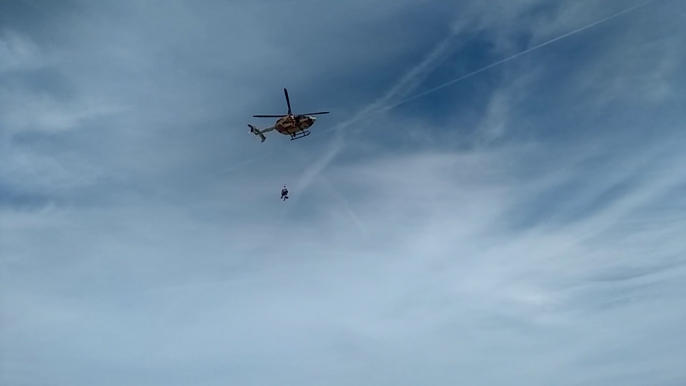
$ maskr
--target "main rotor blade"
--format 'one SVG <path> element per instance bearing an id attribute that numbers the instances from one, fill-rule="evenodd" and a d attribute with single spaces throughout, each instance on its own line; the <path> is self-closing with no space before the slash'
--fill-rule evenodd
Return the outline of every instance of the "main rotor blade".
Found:
<path id="1" fill-rule="evenodd" d="M 316 112 L 314 113 L 305 113 L 300 115 L 316 115 L 327 114 L 330 112 Z"/>
<path id="2" fill-rule="evenodd" d="M 290 102 L 288 93 L 286 88 L 284 88 L 284 91 L 288 107 L 288 114 L 292 114 Z"/>
<path id="3" fill-rule="evenodd" d="M 279 118 L 285 116 L 282 114 L 280 115 L 253 115 L 253 117 L 264 118 Z"/>

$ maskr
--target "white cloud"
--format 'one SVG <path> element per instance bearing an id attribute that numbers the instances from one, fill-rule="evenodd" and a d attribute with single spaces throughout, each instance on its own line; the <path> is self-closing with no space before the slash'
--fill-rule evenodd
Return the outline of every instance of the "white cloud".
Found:
<path id="1" fill-rule="evenodd" d="M 359 131 L 328 139 L 321 130 L 299 143 L 277 138 L 260 145 L 240 122 L 252 115 L 252 105 L 279 90 L 284 78 L 312 91 L 342 71 L 370 74 L 357 82 L 375 82 L 379 65 L 418 48 L 391 32 L 368 45 L 356 38 L 399 9 L 358 2 L 335 6 L 318 2 L 309 29 L 284 29 L 278 21 L 303 14 L 303 8 L 247 3 L 244 8 L 198 8 L 177 1 L 163 11 L 149 3 L 134 2 L 81 14 L 70 14 L 60 70 L 73 98 L 64 100 L 14 81 L 4 88 L 3 148 L 0 163 L 0 236 L 3 278 L 3 384 L 146 384 L 312 384 L 509 384 L 514 379 L 526 385 L 665 384 L 684 378 L 683 351 L 673 338 L 684 334 L 685 212 L 683 136 L 678 135 L 683 109 L 662 109 L 680 100 L 677 87 L 637 111 L 624 111 L 622 124 L 598 102 L 607 96 L 579 81 L 583 72 L 600 78 L 627 50 L 635 64 L 622 67 L 620 79 L 650 78 L 678 84 L 679 54 L 669 57 L 666 29 L 603 56 L 560 41 L 551 52 L 574 52 L 583 64 L 561 77 L 551 70 L 567 59 L 549 52 L 520 57 L 498 68 L 495 77 L 462 84 L 479 100 L 461 98 L 460 88 L 444 94 L 460 103 L 460 112 L 428 108 L 416 115 L 381 114 L 360 122 Z M 498 51 L 507 52 L 520 44 L 508 30 L 545 37 L 557 28 L 520 19 L 535 2 L 502 2 L 496 5 L 473 4 L 483 15 L 476 25 L 490 30 Z M 432 48 L 381 100 L 389 103 L 406 97 L 453 49 L 451 37 Z M 45 194 L 45 203 L 28 208 L 5 201 L 7 190 Z M 585 107 L 596 119 L 582 136 L 578 123 L 559 116 Z M 612 91 L 615 98 L 647 90 L 648 80 L 632 90 L 627 82 Z M 604 33 L 576 36 L 609 47 L 610 25 Z M 645 121 L 656 134 L 638 139 L 612 137 L 612 133 L 646 132 Z M 341 11 L 350 5 L 371 11 L 347 20 Z M 328 38 L 347 28 L 356 30 L 332 48 Z M 282 203 L 277 195 L 283 182 L 291 188 L 291 200 Z M 592 19 L 578 12 L 567 26 L 577 28 Z M 289 38 L 307 51 L 293 60 Z M 370 57 L 386 38 L 397 44 Z M 452 32 L 474 32 L 479 29 L 468 23 Z M 637 57 L 652 52 L 655 66 Z M 571 106 L 569 96 L 584 95 Z M 136 9 L 138 18 L 122 17 Z M 657 23 L 648 17 L 644 30 Z M 505 27 L 492 20 L 510 20 Z"/>
<path id="2" fill-rule="evenodd" d="M 485 116 L 476 131 L 479 138 L 475 141 L 480 145 L 499 139 L 505 134 L 509 116 L 510 104 L 508 97 L 503 91 L 501 91 L 494 94 L 491 98 Z"/>
<path id="3" fill-rule="evenodd" d="M 0 170 L 2 177 L 2 182 L 25 193 L 29 192 L 44 195 L 48 195 L 65 192 L 74 192 L 78 189 L 93 185 L 102 175 L 102 171 L 97 166 L 82 163 L 82 158 L 69 155 L 44 155 L 31 150 L 19 149 L 12 149 L 5 147 L 0 159 Z"/>
<path id="4" fill-rule="evenodd" d="M 71 101 L 60 100 L 56 96 L 40 93 L 32 94 L 23 92 L 13 88 L 1 88 L 0 93 L 0 127 L 5 134 L 15 134 L 21 132 L 48 132 L 55 133 L 86 126 L 93 123 L 95 119 L 127 111 L 123 106 L 118 106 L 110 102 L 97 101 L 97 97 L 86 97 Z M 97 130 L 97 126 L 90 129 Z"/>
<path id="5" fill-rule="evenodd" d="M 656 348 L 666 341 L 649 333 L 666 327 L 673 334 L 682 333 L 680 298 L 667 296 L 684 274 L 683 259 L 672 260 L 671 273 L 655 269 L 686 250 L 685 242 L 675 236 L 686 231 L 686 222 L 664 222 L 656 229 L 626 227 L 640 212 L 660 203 L 660 196 L 686 182 L 680 165 L 686 160 L 678 151 L 664 148 L 660 151 L 673 155 L 652 169 L 671 171 L 661 176 L 646 170 L 635 175 L 642 181 L 615 205 L 562 226 L 542 221 L 530 228 L 511 228 L 511 210 L 528 205 L 527 199 L 549 190 L 549 174 L 568 180 L 583 179 L 591 190 L 613 182 L 589 175 L 572 160 L 564 169 L 553 164 L 534 179 L 511 178 L 518 170 L 529 167 L 528 151 L 420 154 L 383 157 L 368 163 L 331 167 L 328 174 L 344 201 L 333 195 L 304 218 L 264 221 L 260 215 L 242 217 L 241 223 L 206 219 L 198 205 L 174 209 L 160 205 L 41 214 L 43 220 L 3 230 L 9 238 L 4 249 L 13 257 L 15 276 L 7 283 L 17 295 L 7 306 L 14 337 L 5 336 L 7 348 L 31 331 L 36 342 L 46 342 L 58 330 L 71 337 L 76 359 L 87 355 L 102 366 L 131 367 L 140 354 L 152 368 L 230 363 L 255 369 L 238 375 L 255 382 L 267 367 L 289 385 L 307 373 L 326 379 L 339 371 L 359 380 L 375 375 L 397 383 L 414 371 L 429 371 L 434 365 L 438 384 L 450 384 L 458 374 L 454 367 L 471 363 L 512 363 L 489 380 L 500 384 L 513 377 L 525 377 L 530 385 L 549 384 L 548 371 L 536 372 L 528 363 L 553 355 L 546 365 L 571 384 L 606 381 L 623 370 L 602 371 L 578 362 L 609 346 Z M 79 259 L 59 263 L 60 276 L 38 280 L 56 269 L 49 250 L 81 251 Z M 24 242 L 30 229 L 56 236 L 29 249 Z M 647 369 L 661 368 L 663 376 L 677 375 L 680 366 L 643 362 Z M 98 352 L 88 336 L 101 336 L 109 352 Z M 631 357 L 614 359 L 625 366 L 645 357 L 638 353 Z M 555 159 L 555 151 L 537 150 L 538 157 Z M 608 285 L 599 279 L 619 274 L 619 278 Z M 242 205 L 256 208 L 257 198 L 242 201 Z M 633 270 L 637 279 L 620 277 L 625 270 Z M 82 290 L 95 281 L 98 293 Z M 71 293 L 68 304 L 56 296 Z M 672 246 L 655 254 L 655 245 Z M 611 356 L 595 359 L 611 365 Z M 654 362 L 670 356 L 665 352 L 656 356 Z M 613 332 L 605 330 L 607 325 L 621 326 Z M 641 315 L 645 309 L 653 310 L 647 319 Z M 303 363 L 317 364 L 315 373 Z M 52 303 L 54 312 L 39 305 Z M 18 216 L 5 212 L 6 220 Z M 52 364 L 57 357 L 45 357 Z"/>
<path id="6" fill-rule="evenodd" d="M 46 59 L 37 45 L 28 37 L 12 31 L 5 31 L 0 37 L 0 73 L 4 72 L 15 71 L 34 70 L 46 64 Z"/>

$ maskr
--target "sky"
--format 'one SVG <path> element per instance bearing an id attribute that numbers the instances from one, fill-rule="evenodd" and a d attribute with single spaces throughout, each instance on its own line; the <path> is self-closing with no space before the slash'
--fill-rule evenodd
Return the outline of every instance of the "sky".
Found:
<path id="1" fill-rule="evenodd" d="M 3 386 L 160 385 L 562 385 L 680 386 L 686 384 L 686 194 L 686 108 L 686 1 L 677 0 L 500 0 L 485 2 L 455 0 L 293 1 L 70 0 L 60 1 L 0 1 L 0 382 Z M 295 141 L 272 131 L 263 143 L 248 131 L 249 122 L 263 129 L 274 122 L 251 115 L 286 113 L 283 88 L 288 88 L 294 113 L 325 110 L 306 138 Z M 284 183 L 291 190 L 288 202 L 278 199 Z"/>

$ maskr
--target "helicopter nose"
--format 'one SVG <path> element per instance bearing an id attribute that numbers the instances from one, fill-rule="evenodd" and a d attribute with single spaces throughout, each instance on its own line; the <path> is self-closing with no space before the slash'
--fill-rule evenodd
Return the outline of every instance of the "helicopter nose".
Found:
<path id="1" fill-rule="evenodd" d="M 316 117 L 310 116 L 312 117 L 308 117 L 313 121 L 316 121 Z"/>

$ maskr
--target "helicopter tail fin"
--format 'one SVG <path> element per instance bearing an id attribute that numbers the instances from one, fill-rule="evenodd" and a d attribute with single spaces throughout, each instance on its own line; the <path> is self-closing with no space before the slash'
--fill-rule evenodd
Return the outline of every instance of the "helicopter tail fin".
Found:
<path id="1" fill-rule="evenodd" d="M 260 137 L 261 138 L 261 142 L 263 142 L 267 139 L 266 138 L 262 132 L 254 126 L 250 124 L 247 125 L 250 127 L 250 132 L 255 135 Z"/>

